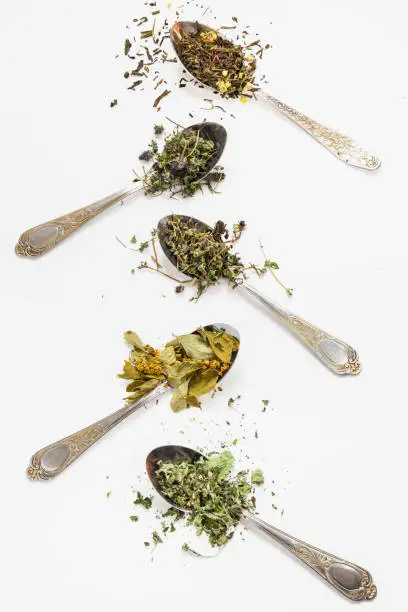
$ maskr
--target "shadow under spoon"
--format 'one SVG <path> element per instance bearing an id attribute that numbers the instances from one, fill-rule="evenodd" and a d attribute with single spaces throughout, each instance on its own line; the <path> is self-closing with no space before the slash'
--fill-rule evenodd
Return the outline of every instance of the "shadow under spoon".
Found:
<path id="1" fill-rule="evenodd" d="M 54 219 L 26 230 L 20 237 L 15 248 L 16 255 L 33 258 L 41 256 L 50 250 L 90 220 L 114 205 L 142 190 L 143 186 L 132 184 L 98 201 Z M 227 138 L 227 133 L 224 127 L 213 122 L 190 125 L 182 131 L 193 130 L 199 132 L 205 139 L 213 141 L 217 145 L 217 149 L 207 165 L 202 171 L 199 180 L 203 180 L 219 162 L 224 150 Z"/>
<path id="2" fill-rule="evenodd" d="M 349 137 L 321 124 L 286 104 L 277 98 L 259 89 L 255 95 L 271 104 L 274 109 L 299 126 L 336 157 L 349 165 L 368 170 L 377 170 L 381 165 L 381 161 L 375 156 L 370 153 Z M 184 34 L 193 34 L 214 30 L 208 26 L 198 22 L 186 21 L 181 21 L 174 23 L 170 30 L 170 38 L 177 56 L 185 69 L 193 78 L 206 87 L 211 87 L 208 83 L 202 82 L 195 73 L 185 66 L 182 55 L 180 42 Z"/>
<path id="3" fill-rule="evenodd" d="M 87 427 L 39 450 L 32 457 L 27 472 L 28 477 L 33 480 L 49 480 L 60 474 L 72 463 L 98 440 L 114 427 L 141 407 L 155 400 L 168 391 L 170 387 L 162 383 L 155 388 L 151 392 Z M 222 323 L 215 323 L 203 327 L 208 331 L 215 331 L 222 330 L 239 340 L 239 332 L 232 326 Z M 230 368 L 220 376 L 219 381 L 229 372 L 238 354 L 239 349 L 232 353 Z"/>
<path id="4" fill-rule="evenodd" d="M 348 344 L 295 315 L 271 300 L 245 281 L 237 286 L 245 291 L 271 312 L 277 315 L 318 358 L 330 369 L 337 374 L 358 374 L 361 368 L 357 351 Z M 180 215 L 168 215 L 159 221 L 157 229 L 161 248 L 168 259 L 177 270 L 181 272 L 178 259 L 169 246 L 168 241 L 168 236 L 171 229 L 171 223 L 174 218 L 180 219 L 185 223 L 192 223 L 197 232 L 212 232 L 213 230 L 210 226 L 192 217 Z"/>
<path id="5" fill-rule="evenodd" d="M 357 601 L 374 599 L 377 592 L 370 573 L 362 567 L 331 554 L 294 537 L 269 524 L 251 513 L 246 513 L 242 518 L 251 524 L 256 526 L 283 546 L 344 596 L 351 600 Z M 156 472 L 161 463 L 186 461 L 187 462 L 195 462 L 202 458 L 207 459 L 204 455 L 188 447 L 168 445 L 154 449 L 146 458 L 146 467 L 148 475 L 156 491 L 172 506 L 188 513 L 189 509 L 175 504 L 170 497 L 163 493 L 157 477 Z"/>

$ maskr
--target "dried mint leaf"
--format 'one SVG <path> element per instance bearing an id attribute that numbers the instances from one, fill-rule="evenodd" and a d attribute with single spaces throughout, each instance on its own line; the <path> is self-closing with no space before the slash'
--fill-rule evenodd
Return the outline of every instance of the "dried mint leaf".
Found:
<path id="1" fill-rule="evenodd" d="M 264 484 L 264 477 L 263 473 L 261 469 L 255 469 L 251 474 L 251 483 L 254 484 L 260 484 L 258 485 Z"/>

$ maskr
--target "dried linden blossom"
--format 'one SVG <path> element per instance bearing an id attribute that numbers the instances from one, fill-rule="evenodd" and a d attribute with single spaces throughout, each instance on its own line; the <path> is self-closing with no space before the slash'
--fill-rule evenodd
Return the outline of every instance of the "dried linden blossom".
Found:
<path id="1" fill-rule="evenodd" d="M 126 341 L 132 347 L 129 354 L 129 359 L 125 361 L 123 370 L 119 377 L 130 381 L 125 390 L 131 394 L 126 398 L 128 402 L 132 402 L 148 393 L 159 385 L 165 383 L 174 389 L 170 404 L 172 411 L 178 412 L 190 406 L 201 407 L 199 397 L 214 390 L 220 378 L 230 367 L 234 353 L 239 349 L 239 340 L 221 330 L 217 331 L 208 331 L 200 327 L 195 333 L 182 335 L 167 343 L 162 350 L 152 348 L 150 345 L 144 344 L 136 333 L 132 331 L 125 332 L 124 337 Z"/>

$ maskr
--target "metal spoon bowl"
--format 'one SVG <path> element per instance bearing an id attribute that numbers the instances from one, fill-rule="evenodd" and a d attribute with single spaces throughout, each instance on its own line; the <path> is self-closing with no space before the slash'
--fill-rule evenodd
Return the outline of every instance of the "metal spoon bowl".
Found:
<path id="1" fill-rule="evenodd" d="M 324 551 L 294 537 L 278 529 L 252 514 L 246 514 L 243 518 L 251 524 L 255 525 L 260 529 L 282 545 L 344 596 L 351 600 L 371 600 L 376 596 L 377 590 L 368 571 L 357 565 Z M 176 508 L 185 512 L 190 512 L 186 508 L 178 506 L 163 492 L 157 477 L 157 470 L 161 463 L 186 461 L 195 462 L 206 457 L 197 451 L 184 446 L 168 445 L 156 448 L 149 453 L 146 459 L 146 467 L 147 473 L 155 489 L 167 503 Z"/>
<path id="2" fill-rule="evenodd" d="M 28 229 L 21 235 L 15 248 L 16 255 L 33 258 L 38 257 L 52 249 L 63 240 L 71 235 L 84 224 L 113 205 L 133 195 L 142 189 L 139 183 L 133 183 L 121 190 L 91 204 L 49 221 Z M 203 180 L 219 162 L 225 148 L 227 137 L 226 129 L 220 124 L 213 122 L 206 122 L 192 125 L 184 129 L 183 133 L 190 130 L 199 131 L 203 137 L 212 141 L 216 146 L 216 151 L 199 174 L 199 180 Z"/>
<path id="3" fill-rule="evenodd" d="M 159 385 L 149 393 L 91 425 L 77 432 L 44 447 L 38 451 L 32 456 L 30 464 L 27 470 L 27 475 L 33 480 L 49 480 L 60 474 L 84 452 L 114 427 L 138 409 L 167 392 L 169 388 L 164 383 Z M 229 324 L 215 323 L 203 327 L 208 331 L 218 331 L 222 329 L 239 340 L 239 332 Z M 219 381 L 229 372 L 239 352 L 239 348 L 232 354 L 230 367 L 220 376 Z M 197 333 L 196 329 L 191 333 Z"/>
<path id="4" fill-rule="evenodd" d="M 163 463 L 170 462 L 175 463 L 183 461 L 191 462 L 195 462 L 202 458 L 206 459 L 206 457 L 197 451 L 184 446 L 166 445 L 157 448 L 151 451 L 146 459 L 146 468 L 149 478 L 157 492 L 164 498 L 166 502 L 180 510 L 187 511 L 186 508 L 178 506 L 163 492 L 159 484 L 156 472 L 162 462 Z"/>
<path id="5" fill-rule="evenodd" d="M 244 280 L 239 286 L 271 312 L 278 315 L 297 336 L 329 369 L 338 374 L 357 374 L 360 370 L 359 358 L 356 350 L 346 343 L 311 324 L 285 309 L 262 294 Z M 184 215 L 168 215 L 160 220 L 157 227 L 159 240 L 162 250 L 173 266 L 178 270 L 178 260 L 168 244 L 168 230 L 171 226 L 171 222 L 176 218 L 193 226 L 198 233 L 214 231 L 210 226 L 195 218 Z"/>
<path id="6" fill-rule="evenodd" d="M 202 181 L 214 168 L 219 162 L 224 151 L 227 139 L 227 131 L 221 124 L 214 122 L 203 122 L 187 127 L 183 132 L 190 130 L 197 132 L 199 132 L 202 137 L 213 142 L 217 150 L 208 161 L 206 166 L 199 174 Z"/>
<path id="7" fill-rule="evenodd" d="M 180 48 L 180 42 L 184 34 L 195 34 L 213 30 L 210 27 L 198 22 L 186 21 L 181 21 L 173 24 L 170 30 L 170 39 L 177 56 L 187 73 L 199 83 L 209 88 L 208 84 L 203 82 L 185 66 Z"/>
<path id="8" fill-rule="evenodd" d="M 368 170 L 377 170 L 381 165 L 381 161 L 375 156 L 370 153 L 349 137 L 321 124 L 293 108 L 270 94 L 257 89 L 256 96 L 270 104 L 278 112 L 296 124 L 305 131 L 336 157 L 349 165 Z M 180 42 L 184 34 L 194 34 L 205 31 L 215 31 L 210 27 L 199 22 L 181 21 L 173 24 L 170 30 L 170 39 L 176 54 L 186 71 L 190 75 L 198 82 L 207 87 L 211 86 L 207 83 L 203 82 L 185 66 L 181 51 Z"/>
<path id="9" fill-rule="evenodd" d="M 192 224 L 197 233 L 208 232 L 212 232 L 213 228 L 199 220 L 193 217 L 185 215 L 167 215 L 158 221 L 157 229 L 160 245 L 164 253 L 170 262 L 178 269 L 178 261 L 176 256 L 168 245 L 168 231 L 171 227 L 171 222 L 175 219 L 180 220 L 187 225 L 188 224 Z"/>

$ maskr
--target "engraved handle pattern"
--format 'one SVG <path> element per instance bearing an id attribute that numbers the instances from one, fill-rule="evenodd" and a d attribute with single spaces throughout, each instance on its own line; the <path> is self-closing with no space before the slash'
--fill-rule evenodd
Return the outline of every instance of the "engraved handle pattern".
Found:
<path id="1" fill-rule="evenodd" d="M 326 580 L 346 597 L 355 601 L 374 599 L 377 593 L 377 588 L 373 583 L 371 574 L 366 570 L 359 566 L 303 542 L 299 542 L 294 547 L 294 551 L 297 557 Z"/>
<path id="2" fill-rule="evenodd" d="M 276 109 L 303 129 L 334 155 L 346 163 L 350 165 L 368 170 L 377 170 L 381 165 L 381 161 L 375 156 L 370 153 L 349 137 L 331 129 L 317 122 L 284 103 L 271 95 L 261 91 L 259 93 L 263 98 L 272 103 Z"/>
<path id="3" fill-rule="evenodd" d="M 88 221 L 105 210 L 109 207 L 141 189 L 139 186 L 124 189 L 113 194 L 94 203 L 47 222 L 34 227 L 26 231 L 21 235 L 15 248 L 16 254 L 27 257 L 38 257 L 50 250 Z"/>
<path id="4" fill-rule="evenodd" d="M 161 384 L 149 394 L 122 408 L 101 420 L 73 434 L 41 449 L 32 456 L 29 467 L 27 469 L 27 475 L 30 479 L 38 481 L 51 479 L 60 474 L 84 452 L 111 429 L 131 414 L 138 408 L 147 402 L 157 398 L 162 394 L 167 391 L 167 387 Z"/>
<path id="5" fill-rule="evenodd" d="M 332 336 L 315 326 L 294 315 L 289 315 L 286 320 L 289 326 L 315 353 L 323 362 L 328 367 L 337 374 L 351 374 L 355 375 L 359 373 L 361 368 L 358 355 L 355 349 L 341 340 Z"/>
<path id="6" fill-rule="evenodd" d="M 374 599 L 377 593 L 377 588 L 373 583 L 371 574 L 362 567 L 319 549 L 282 531 L 253 515 L 246 516 L 246 518 L 281 544 L 331 585 L 347 598 L 355 601 L 368 600 Z"/>
<path id="7" fill-rule="evenodd" d="M 277 314 L 318 357 L 329 368 L 337 374 L 358 374 L 361 368 L 357 351 L 349 345 L 341 340 L 333 336 L 328 334 L 319 328 L 296 316 L 290 313 L 277 304 L 273 302 L 248 283 L 244 282 L 241 286 L 252 296 L 265 307 Z"/>

